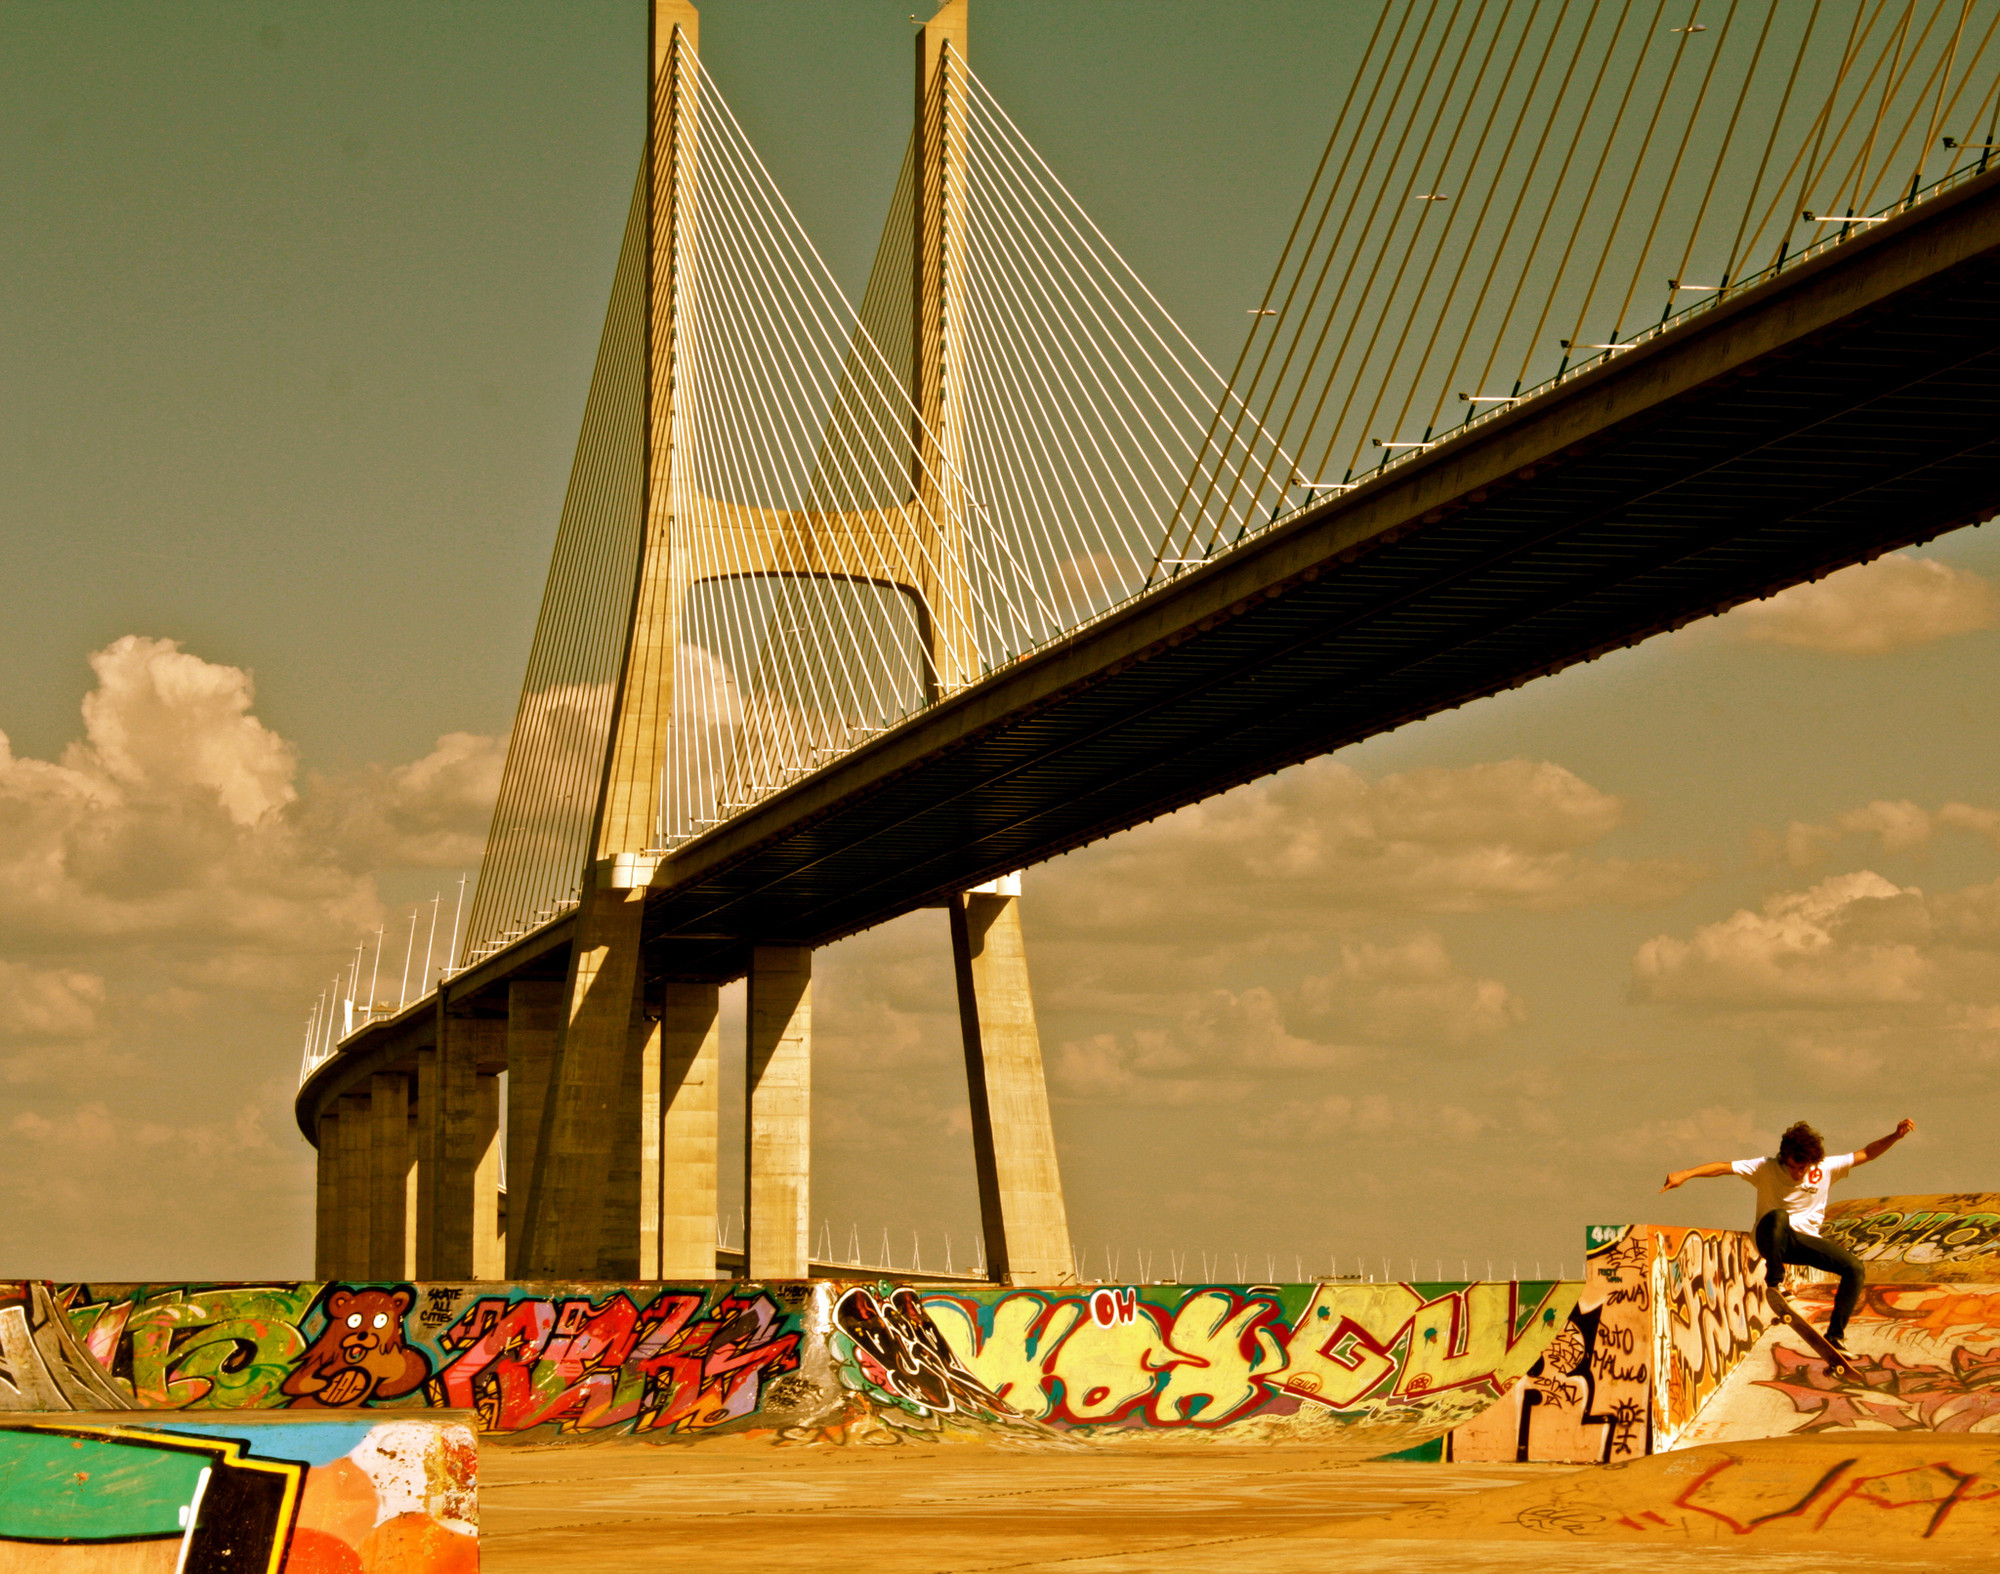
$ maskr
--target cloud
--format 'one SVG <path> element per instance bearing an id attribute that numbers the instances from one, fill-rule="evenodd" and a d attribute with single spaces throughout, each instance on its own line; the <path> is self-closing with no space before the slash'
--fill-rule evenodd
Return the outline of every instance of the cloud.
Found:
<path id="1" fill-rule="evenodd" d="M 1804 890 L 1773 893 L 1758 907 L 1697 928 L 1689 938 L 1657 935 L 1639 946 L 1630 966 L 1633 999 L 1701 1015 L 1745 1030 L 1780 1048 L 1799 1066 L 1831 1085 L 1859 1086 L 1893 1061 L 1907 1080 L 2000 1061 L 2000 881 L 1937 893 L 1892 883 L 1870 870 L 1831 877 Z"/>
<path id="2" fill-rule="evenodd" d="M 1454 769 L 1428 768 L 1371 779 L 1329 758 L 1188 808 L 1055 864 L 1036 876 L 1042 920 L 1065 938 L 1119 933 L 1167 942 L 1187 952 L 1251 948 L 1301 933 L 1413 915 L 1510 910 L 1552 912 L 1599 905 L 1646 906 L 1674 900 L 1706 876 L 1701 866 L 1688 862 L 1595 856 L 1587 849 L 1633 820 L 1632 806 L 1553 763 L 1512 760 Z"/>
<path id="3" fill-rule="evenodd" d="M 251 675 L 239 669 L 211 664 L 184 652 L 172 641 L 126 636 L 89 657 L 99 685 L 82 703 L 88 742 L 72 746 L 64 762 L 83 773 L 95 773 L 135 798 L 185 791 L 211 795 L 235 824 L 250 827 L 294 800 L 295 751 L 248 713 L 252 698 Z"/>
<path id="4" fill-rule="evenodd" d="M 1687 942 L 1659 935 L 1641 945 L 1632 964 L 1635 992 L 1644 999 L 1697 1006 L 1835 1006 L 1912 1003 L 1926 996 L 1934 964 L 1925 951 L 1935 928 L 1922 891 L 1899 887 L 1868 870 L 1831 878 L 1803 892 L 1780 892 L 1766 899 L 1760 911 L 1741 910 L 1725 920 L 1700 927 Z"/>
<path id="5" fill-rule="evenodd" d="M 1371 778 L 1343 763 L 1325 759 L 1193 807 L 1035 871 L 1023 912 L 1035 958 L 1037 1005 L 1049 1043 L 1052 1086 L 1065 1100 L 1188 1108 L 1255 1101 L 1314 1127 L 1362 1118 L 1325 1100 L 1369 1098 L 1412 1057 L 1444 1056 L 1457 1065 L 1524 1025 L 1529 1005 L 1504 979 L 1461 967 L 1432 918 L 1648 905 L 1676 898 L 1705 876 L 1696 863 L 1607 857 L 1597 845 L 1634 821 L 1633 806 L 1552 763 L 1516 759 L 1453 769 L 1423 769 Z"/>
<path id="6" fill-rule="evenodd" d="M 1953 801 L 1932 812 L 1908 800 L 1876 800 L 1841 814 L 1828 824 L 1793 821 L 1780 837 L 1762 831 L 1753 838 L 1767 861 L 1782 861 L 1800 869 L 1825 860 L 1849 836 L 1873 836 L 1885 855 L 1927 851 L 1940 830 L 1950 829 L 1977 835 L 2000 850 L 2000 812 Z"/>
<path id="7" fill-rule="evenodd" d="M 1393 1103 L 1385 1095 L 1333 1093 L 1313 1098 L 1287 1100 L 1239 1123 L 1239 1134 L 1258 1144 L 1291 1143 L 1303 1140 L 1347 1140 L 1384 1135 L 1398 1122 Z M 1465 1111 L 1454 1109 L 1449 1112 L 1459 1118 L 1446 1123 L 1443 1111 L 1427 1112 L 1427 1122 L 1441 1129 L 1448 1124 L 1453 1129 L 1443 1133 L 1460 1140 L 1476 1132 L 1479 1123 Z"/>
<path id="8" fill-rule="evenodd" d="M 1455 968 L 1439 935 L 1425 930 L 1384 946 L 1361 940 L 1342 944 L 1338 969 L 1305 979 L 1299 987 L 1294 1020 L 1310 1028 L 1317 1037 L 1344 1037 L 1382 1043 L 1464 1046 L 1527 1021 L 1526 1004 L 1499 979 L 1471 977 Z"/>
<path id="9" fill-rule="evenodd" d="M 105 992 L 102 977 L 66 968 L 39 968 L 0 960 L 0 1041 L 20 1039 L 40 1040 L 77 1038 L 95 1031 Z"/>
<path id="10" fill-rule="evenodd" d="M 349 867 L 369 872 L 398 867 L 445 869 L 476 868 L 482 857 L 506 753 L 505 740 L 463 732 L 442 734 L 429 754 L 416 761 L 393 767 L 370 765 L 341 777 L 313 777 L 310 810 L 315 830 Z"/>
<path id="11" fill-rule="evenodd" d="M 64 749 L 59 763 L 15 757 L 0 733 L 0 934 L 18 953 L 69 951 L 86 974 L 109 976 L 113 970 L 88 959 L 95 949 L 143 947 L 181 983 L 292 990 L 381 918 L 374 876 L 390 869 L 476 864 L 504 752 L 496 739 L 450 732 L 423 759 L 393 767 L 368 766 L 338 778 L 314 776 L 301 792 L 294 748 L 252 715 L 253 685 L 246 671 L 200 660 L 171 641 L 127 636 L 91 657 L 98 683 L 83 702 L 84 736 Z"/>
<path id="12" fill-rule="evenodd" d="M 1777 1131 L 1760 1127 L 1749 1112 L 1725 1105 L 1710 1105 L 1683 1115 L 1663 1117 L 1631 1125 L 1611 1121 L 1587 1130 L 1584 1149 L 1595 1163 L 1614 1163 L 1642 1156 L 1654 1157 L 1664 1169 L 1684 1167 L 1690 1154 L 1702 1156 L 1694 1162 L 1768 1152 L 1775 1146 Z"/>
<path id="13" fill-rule="evenodd" d="M 69 1169 L 113 1168 L 136 1157 L 157 1163 L 164 1153 L 201 1164 L 250 1160 L 274 1156 L 281 1152 L 265 1125 L 262 1111 L 254 1100 L 239 1104 L 229 1119 L 184 1126 L 158 1120 L 137 1120 L 113 1112 L 105 1103 L 93 1100 L 49 1118 L 32 1109 L 17 1112 L 7 1126 L 17 1141 L 38 1145 Z"/>
<path id="14" fill-rule="evenodd" d="M 290 1081 L 263 1081 L 236 1090 L 234 1096 L 190 1112 L 143 1109 L 116 1095 L 58 1102 L 46 1096 L 0 1117 L 0 1153 L 10 1220 L 10 1271 L 59 1279 L 107 1276 L 88 1271 L 93 1263 L 128 1277 L 169 1282 L 210 1276 L 209 1264 L 241 1278 L 284 1278 L 309 1274 L 313 1174 L 286 1116 Z"/>
<path id="15" fill-rule="evenodd" d="M 1050 1074 L 1055 1090 L 1073 1099 L 1106 1100 L 1146 1105 L 1189 1106 L 1236 1102 L 1247 1096 L 1255 1085 L 1245 1077 L 1169 1074 L 1190 1065 L 1191 1059 L 1166 1036 L 1154 1032 L 1131 1036 L 1103 1033 L 1063 1042 L 1058 1046 Z"/>
<path id="16" fill-rule="evenodd" d="M 1071 1098 L 1169 1106 L 1236 1103 L 1267 1086 L 1335 1072 L 1348 1077 L 1390 1053 L 1411 1049 L 1459 1051 L 1525 1021 L 1527 1008 L 1499 979 L 1470 977 L 1455 967 L 1438 935 L 1422 932 L 1385 944 L 1356 939 L 1336 944 L 1333 967 L 1279 987 L 1178 989 L 1166 984 L 1146 1002 L 1130 1001 L 1112 1015 L 1116 1028 L 1062 1040 L 1051 1065 L 1055 1089 Z"/>
<path id="17" fill-rule="evenodd" d="M 384 917 L 377 876 L 443 862 L 474 863 L 490 809 L 501 749 L 493 739 L 452 732 L 418 761 L 303 779 L 295 748 L 256 717 L 250 673 L 205 660 L 170 640 L 127 635 L 91 656 L 95 683 L 81 705 L 82 734 L 51 760 L 18 756 L 0 734 L 0 1039 L 0 1182 L 17 1217 L 34 1216 L 57 1258 L 116 1241 L 146 1254 L 153 1239 L 204 1243 L 180 1270 L 161 1260 L 142 1271 L 270 1271 L 271 1230 L 297 1227 L 284 1210 L 305 1206 L 309 1169 L 288 1121 L 292 1071 L 310 997 Z M 241 1194 L 281 1198 L 268 1219 L 203 1208 L 224 1165 Z M 104 1203 L 137 1174 L 153 1195 L 128 1229 L 103 1218 Z"/>
<path id="18" fill-rule="evenodd" d="M 1793 586 L 1767 599 L 1741 606 L 1727 615 L 1723 627 L 1739 640 L 1852 656 L 1880 655 L 1991 627 L 2000 621 L 2000 597 L 1992 583 L 1978 573 L 1901 552 L 1837 572 L 1818 582 Z"/>
<path id="19" fill-rule="evenodd" d="M 334 850 L 301 830 L 293 750 L 248 713 L 253 691 L 248 673 L 200 661 L 169 641 L 126 637 L 92 656 L 99 684 L 83 701 L 85 736 L 65 749 L 60 764 L 15 757 L 0 734 L 0 942 L 21 951 L 101 944 L 152 944 L 193 958 L 235 945 L 270 954 L 322 950 L 365 926 L 376 912 L 372 885 L 347 871 Z"/>

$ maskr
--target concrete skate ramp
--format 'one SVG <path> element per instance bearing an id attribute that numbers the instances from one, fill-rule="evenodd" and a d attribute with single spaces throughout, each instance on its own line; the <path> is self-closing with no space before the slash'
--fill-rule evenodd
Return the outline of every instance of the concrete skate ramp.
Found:
<path id="1" fill-rule="evenodd" d="M 1833 1202 L 1828 1211 L 1824 1234 L 1845 1244 L 1866 1262 L 1870 1281 L 1918 1283 L 1973 1282 L 2000 1283 L 2000 1194 L 1977 1193 L 1849 1199 Z"/>
<path id="2" fill-rule="evenodd" d="M 137 1412 L 0 1415 L 0 1569 L 9 1574 L 456 1574 L 476 1574 L 479 1564 L 478 1449 L 468 1415 L 434 1411 L 396 1415 L 318 1411 L 194 1416 Z"/>
<path id="3" fill-rule="evenodd" d="M 1676 1440 L 1681 1446 L 1789 1436 L 1851 1437 L 1880 1432 L 1958 1436 L 1973 1432 L 2000 1435 L 2000 1284 L 1890 1284 L 1869 1284 L 1849 1328 L 1848 1343 L 1859 1381 L 1841 1378 L 1786 1326 L 1769 1327 L 1736 1365 Z M 1796 1292 L 1802 1309 L 1822 1329 L 1829 1314 L 1833 1286 L 1812 1284 Z"/>
<path id="4" fill-rule="evenodd" d="M 1729 1548 L 1755 1553 L 1816 1549 L 1836 1560 L 1860 1548 L 1896 1545 L 1933 1562 L 1966 1558 L 1988 1566 L 2000 1541 L 2000 1438 L 1990 1434 L 1922 1435 L 1851 1433 L 1702 1446 L 1620 1464 L 1591 1467 L 1544 1482 L 1475 1493 L 1454 1501 L 1297 1534 L 1335 1539 L 1540 1543 L 1565 1567 L 1578 1567 L 1577 1543 Z"/>

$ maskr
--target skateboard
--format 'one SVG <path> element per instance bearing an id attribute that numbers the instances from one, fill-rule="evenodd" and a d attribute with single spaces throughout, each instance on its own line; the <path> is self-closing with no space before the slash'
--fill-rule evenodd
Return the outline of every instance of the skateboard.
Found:
<path id="1" fill-rule="evenodd" d="M 1831 1369 L 1850 1381 L 1861 1381 L 1861 1373 L 1788 1299 L 1778 1287 L 1767 1286 L 1767 1295 L 1779 1321 L 1790 1327 Z"/>

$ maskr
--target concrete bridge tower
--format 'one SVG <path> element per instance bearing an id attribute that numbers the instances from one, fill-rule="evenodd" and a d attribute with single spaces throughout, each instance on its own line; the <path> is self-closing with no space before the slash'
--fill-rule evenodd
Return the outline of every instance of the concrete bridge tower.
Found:
<path id="1" fill-rule="evenodd" d="M 649 121 L 644 170 L 644 339 L 642 535 L 604 768 L 565 978 L 511 984 L 501 1051 L 438 1048 L 439 1066 L 503 1061 L 509 1073 L 510 1224 L 505 1271 L 521 1278 L 699 1279 L 714 1276 L 718 1148 L 719 988 L 712 978 L 675 977 L 674 937 L 645 932 L 646 892 L 655 868 L 662 771 L 675 710 L 681 615 L 688 595 L 720 554 L 740 575 L 869 579 L 909 596 L 926 651 L 929 698 L 962 687 L 978 673 L 963 543 L 949 538 L 964 505 L 939 493 L 963 476 L 964 111 L 949 67 L 967 55 L 967 0 L 949 0 L 917 35 L 912 303 L 914 447 L 909 500 L 861 515 L 744 509 L 699 520 L 675 516 L 676 392 L 702 223 L 699 16 L 687 0 L 651 0 Z M 1001 1282 L 1050 1282 L 1074 1271 L 1020 926 L 1018 875 L 951 897 L 949 912 L 988 1263 Z M 751 939 L 742 958 L 747 975 L 746 1272 L 752 1279 L 797 1278 L 808 1274 L 812 948 L 776 933 Z M 476 1271 L 447 1229 L 417 1270 L 441 1278 Z M 430 1213 L 471 1216 L 470 1177 L 444 1187 Z M 915 549 L 892 553 L 878 543 L 915 537 Z M 480 1130 L 478 1111 L 458 1123 Z"/>

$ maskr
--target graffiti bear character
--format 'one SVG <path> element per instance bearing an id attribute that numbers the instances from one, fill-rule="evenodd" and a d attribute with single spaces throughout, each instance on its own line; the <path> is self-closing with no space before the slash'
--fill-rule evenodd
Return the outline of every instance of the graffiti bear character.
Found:
<path id="1" fill-rule="evenodd" d="M 324 1296 L 325 1327 L 280 1386 L 294 1408 L 352 1408 L 374 1400 L 391 1399 L 418 1389 L 430 1374 L 427 1356 L 404 1343 L 403 1318 L 417 1300 L 414 1288 L 407 1285 L 388 1290 L 331 1285 Z"/>

